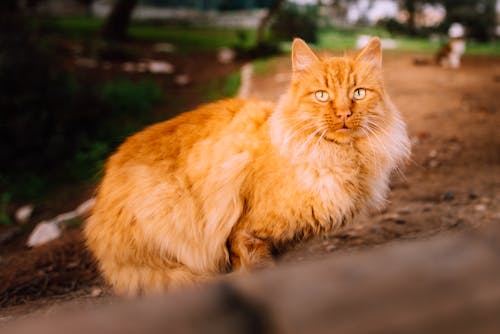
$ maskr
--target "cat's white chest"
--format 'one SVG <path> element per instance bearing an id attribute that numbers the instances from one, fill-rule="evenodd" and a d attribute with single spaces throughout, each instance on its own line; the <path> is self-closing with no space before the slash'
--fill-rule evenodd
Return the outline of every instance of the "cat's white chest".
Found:
<path id="1" fill-rule="evenodd" d="M 305 166 L 297 171 L 297 181 L 305 196 L 310 198 L 311 204 L 317 218 L 331 221 L 333 216 L 337 220 L 341 220 L 343 216 L 352 211 L 355 206 L 357 190 L 360 186 L 360 181 L 357 169 L 353 166 L 343 164 L 335 165 L 328 167 Z M 310 208 L 304 208 L 304 210 L 310 210 Z"/>

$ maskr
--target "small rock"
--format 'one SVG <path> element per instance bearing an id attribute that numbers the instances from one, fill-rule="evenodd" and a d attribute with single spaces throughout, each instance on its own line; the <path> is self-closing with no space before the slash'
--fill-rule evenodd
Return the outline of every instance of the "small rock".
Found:
<path id="1" fill-rule="evenodd" d="M 227 64 L 233 62 L 234 58 L 235 58 L 236 54 L 233 49 L 227 48 L 220 48 L 217 54 L 217 61 L 223 64 Z"/>
<path id="2" fill-rule="evenodd" d="M 29 237 L 27 242 L 27 246 L 32 247 L 36 247 L 58 238 L 61 235 L 62 231 L 58 224 L 54 222 L 41 222 L 34 229 Z"/>
<path id="3" fill-rule="evenodd" d="M 431 168 L 435 168 L 439 166 L 440 162 L 438 160 L 434 159 L 433 159 L 429 161 L 429 167 Z"/>
<path id="4" fill-rule="evenodd" d="M 32 205 L 26 205 L 21 207 L 16 211 L 15 216 L 17 222 L 22 224 L 28 222 L 31 216 L 34 209 L 34 206 Z"/>
<path id="5" fill-rule="evenodd" d="M 95 287 L 91 289 L 90 296 L 93 297 L 97 297 L 101 295 L 102 295 L 103 292 L 101 288 Z"/>
<path id="6" fill-rule="evenodd" d="M 169 74 L 174 72 L 174 66 L 171 64 L 167 62 L 163 61 L 150 61 L 147 66 L 150 72 L 156 74 Z"/>
<path id="7" fill-rule="evenodd" d="M 453 192 L 449 191 L 444 194 L 443 193 L 442 199 L 445 201 L 450 201 L 454 199 L 455 199 L 455 194 Z"/>
<path id="8" fill-rule="evenodd" d="M 330 252 L 336 249 L 336 246 L 331 244 L 325 247 L 326 251 Z"/>
<path id="9" fill-rule="evenodd" d="M 470 193 L 468 196 L 468 197 L 470 200 L 474 200 L 478 198 L 478 197 L 479 196 L 474 193 Z"/>
<path id="10" fill-rule="evenodd" d="M 177 75 L 174 79 L 174 81 L 177 85 L 182 86 L 187 85 L 190 81 L 190 79 L 188 75 L 186 74 L 179 74 L 181 75 Z"/>
<path id="11" fill-rule="evenodd" d="M 434 149 L 430 151 L 428 155 L 430 158 L 434 158 L 437 157 L 437 150 Z"/>
<path id="12" fill-rule="evenodd" d="M 487 209 L 486 205 L 482 204 L 478 204 L 474 206 L 474 209 L 477 211 L 483 212 L 484 211 Z"/>

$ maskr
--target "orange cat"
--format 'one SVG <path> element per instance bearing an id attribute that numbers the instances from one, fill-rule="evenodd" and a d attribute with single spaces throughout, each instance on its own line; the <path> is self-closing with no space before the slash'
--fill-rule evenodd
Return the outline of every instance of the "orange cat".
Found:
<path id="1" fill-rule="evenodd" d="M 108 161 L 104 178 L 99 190 L 95 207 L 85 229 L 88 246 L 95 255 L 105 278 L 119 294 L 131 295 L 164 291 L 168 287 L 184 285 L 231 270 L 244 270 L 271 264 L 273 252 L 292 242 L 336 229 L 350 222 L 354 215 L 367 208 L 374 208 L 383 202 L 388 188 L 389 175 L 409 153 L 409 143 L 403 121 L 386 94 L 382 81 L 380 40 L 376 37 L 352 59 L 347 57 L 319 59 L 301 39 L 295 39 L 292 49 L 293 78 L 290 86 L 277 105 L 249 100 L 233 99 L 216 102 L 150 127 L 129 138 Z"/>

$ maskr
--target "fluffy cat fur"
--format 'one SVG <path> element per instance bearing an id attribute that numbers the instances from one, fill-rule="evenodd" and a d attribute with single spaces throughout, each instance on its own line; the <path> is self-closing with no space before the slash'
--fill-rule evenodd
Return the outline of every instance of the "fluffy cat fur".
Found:
<path id="1" fill-rule="evenodd" d="M 404 124 L 399 113 L 387 97 L 382 81 L 380 40 L 375 38 L 354 57 L 318 58 L 301 39 L 295 39 L 292 49 L 293 75 L 291 85 L 277 105 L 252 100 L 232 99 L 212 103 L 150 127 L 128 138 L 107 162 L 104 179 L 99 187 L 96 204 L 85 228 L 87 244 L 97 259 L 103 275 L 118 294 L 129 295 L 160 292 L 171 287 L 187 285 L 232 270 L 246 270 L 272 264 L 272 254 L 292 242 L 330 231 L 349 223 L 356 214 L 368 208 L 375 208 L 383 203 L 391 173 L 409 153 L 409 143 Z M 364 88 L 366 95 L 361 99 L 353 99 L 356 88 Z M 317 100 L 317 91 L 328 94 L 330 100 L 322 102 Z"/>

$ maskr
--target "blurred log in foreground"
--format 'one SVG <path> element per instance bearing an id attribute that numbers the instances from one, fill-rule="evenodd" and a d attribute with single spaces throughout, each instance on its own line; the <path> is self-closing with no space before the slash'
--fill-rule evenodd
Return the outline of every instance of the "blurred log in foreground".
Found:
<path id="1" fill-rule="evenodd" d="M 203 288 L 176 292 L 164 297 L 121 303 L 76 315 L 57 315 L 50 319 L 41 319 L 13 325 L 4 333 L 32 333 L 43 334 L 118 333 L 122 334 L 151 333 L 374 333 L 498 333 L 500 325 L 500 226 L 496 225 L 485 231 L 464 231 L 459 234 L 438 236 L 428 240 L 392 244 L 376 249 L 354 253 L 337 254 L 323 260 L 312 263 L 280 267 L 276 269 L 230 279 Z"/>

